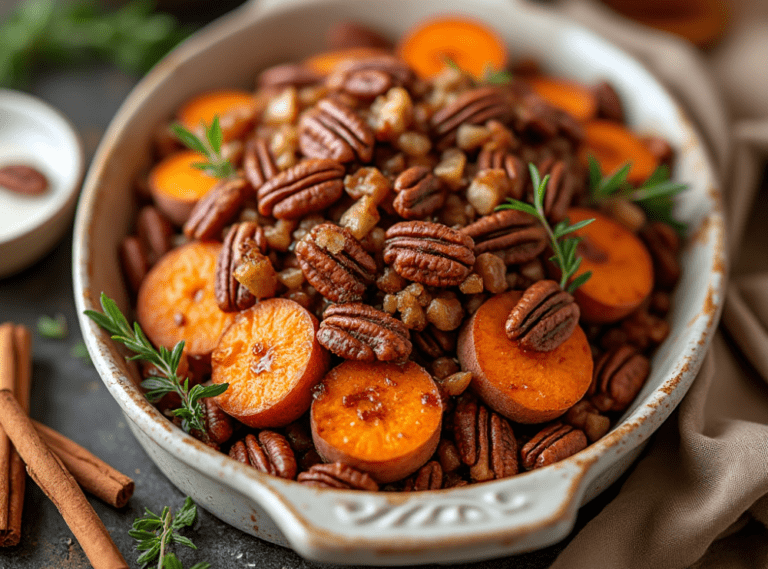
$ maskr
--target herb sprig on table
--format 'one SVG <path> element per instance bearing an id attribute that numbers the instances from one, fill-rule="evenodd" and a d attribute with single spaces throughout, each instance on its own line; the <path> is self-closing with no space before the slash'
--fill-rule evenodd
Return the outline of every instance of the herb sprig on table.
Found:
<path id="1" fill-rule="evenodd" d="M 160 516 L 145 508 L 145 516 L 135 520 L 129 534 L 137 542 L 136 549 L 143 552 L 136 561 L 144 568 L 157 561 L 156 569 L 183 569 L 182 564 L 173 552 L 167 550 L 173 544 L 179 544 L 196 550 L 197 548 L 190 539 L 176 533 L 181 529 L 192 526 L 197 518 L 197 508 L 191 498 L 187 497 L 183 506 L 174 516 L 169 507 L 164 507 Z M 189 569 L 209 569 L 211 565 L 205 561 L 194 565 Z"/>
<path id="2" fill-rule="evenodd" d="M 129 73 L 142 74 L 149 70 L 161 57 L 189 34 L 192 30 L 181 27 L 171 15 L 154 12 L 154 2 L 150 0 L 131 0 L 114 12 L 105 12 L 96 0 L 24 0 L 0 27 L 0 86 L 23 87 L 29 82 L 34 66 L 42 64 L 62 66 L 89 60 L 98 60 L 112 63 Z"/>
<path id="3" fill-rule="evenodd" d="M 679 233 L 685 232 L 687 225 L 675 219 L 672 212 L 674 204 L 673 200 L 674 196 L 686 190 L 688 185 L 671 181 L 669 168 L 664 165 L 659 166 L 640 187 L 634 187 L 626 180 L 632 165 L 628 163 L 611 175 L 604 176 L 597 160 L 589 154 L 588 158 L 589 168 L 589 184 L 592 200 L 597 202 L 614 197 L 619 197 L 637 203 L 651 219 L 664 222 L 670 225 Z"/>
<path id="4" fill-rule="evenodd" d="M 68 327 L 66 319 L 63 314 L 57 314 L 54 318 L 46 315 L 40 316 L 37 321 L 37 331 L 40 336 L 51 339 L 61 340 L 67 338 L 68 334 Z"/>
<path id="5" fill-rule="evenodd" d="M 192 163 L 193 167 L 200 169 L 212 176 L 219 178 L 227 178 L 235 173 L 235 169 L 228 159 L 222 155 L 223 134 L 217 114 L 209 127 L 202 124 L 205 134 L 205 138 L 200 137 L 182 125 L 177 123 L 172 125 L 171 129 L 179 140 L 188 148 L 202 154 L 207 158 L 207 162 Z"/>
<path id="6" fill-rule="evenodd" d="M 549 179 L 547 174 L 542 181 L 539 172 L 535 165 L 529 163 L 529 170 L 534 189 L 534 205 L 510 198 L 503 204 L 497 207 L 496 210 L 512 209 L 522 211 L 536 217 L 544 227 L 555 255 L 550 258 L 561 270 L 560 287 L 571 294 L 591 277 L 591 271 L 586 272 L 571 280 L 580 267 L 582 257 L 576 256 L 576 249 L 580 239 L 569 235 L 591 223 L 595 220 L 593 219 L 584 220 L 571 225 L 567 219 L 556 224 L 554 228 L 551 227 L 545 215 L 543 205 Z"/>
<path id="7" fill-rule="evenodd" d="M 205 386 L 198 384 L 190 388 L 188 378 L 183 379 L 178 376 L 178 367 L 184 348 L 184 341 L 179 341 L 171 351 L 161 346 L 159 350 L 154 347 L 136 322 L 132 328 L 114 301 L 102 293 L 100 301 L 104 313 L 88 310 L 84 313 L 100 326 L 112 334 L 112 339 L 121 343 L 136 354 L 128 360 L 144 360 L 154 365 L 162 375 L 145 379 L 141 384 L 147 391 L 145 395 L 149 401 L 155 402 L 168 393 L 177 393 L 181 400 L 181 406 L 171 412 L 181 419 L 182 429 L 186 431 L 195 430 L 206 433 L 201 398 L 217 396 L 229 388 L 227 383 Z"/>

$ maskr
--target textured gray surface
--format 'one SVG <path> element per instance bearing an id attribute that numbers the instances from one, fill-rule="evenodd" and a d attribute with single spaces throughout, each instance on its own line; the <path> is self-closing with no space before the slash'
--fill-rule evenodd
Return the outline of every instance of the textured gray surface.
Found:
<path id="1" fill-rule="evenodd" d="M 18 275 L 0 281 L 0 322 L 9 320 L 25 324 L 34 330 L 38 316 L 62 313 L 70 324 L 69 337 L 64 340 L 53 340 L 34 335 L 34 377 L 31 415 L 75 440 L 135 480 L 136 491 L 128 506 L 117 511 L 91 498 L 93 505 L 131 566 L 138 566 L 132 540 L 127 533 L 133 520 L 147 508 L 159 513 L 163 506 L 180 507 L 185 498 L 157 469 L 128 431 L 124 418 L 91 365 L 70 355 L 70 349 L 81 340 L 73 300 L 71 278 L 71 233 L 56 249 L 34 266 Z M 38 77 L 31 91 L 60 109 L 71 119 L 79 131 L 90 159 L 104 129 L 135 81 L 109 68 L 91 67 L 61 72 L 46 71 Z M 39 569 L 57 568 L 74 569 L 90 567 L 81 549 L 54 507 L 30 481 L 25 500 L 22 545 L 0 551 L 0 568 Z M 288 550 L 247 536 L 201 510 L 197 526 L 187 533 L 199 547 L 199 551 L 184 550 L 179 553 L 186 566 L 206 559 L 217 569 L 258 567 L 262 569 L 295 569 L 322 566 L 308 562 Z M 541 551 L 515 557 L 460 566 L 478 569 L 502 567 L 547 568 L 564 545 L 559 544 Z M 582 510 L 576 523 L 579 528 L 598 512 L 617 491 L 619 482 Z"/>

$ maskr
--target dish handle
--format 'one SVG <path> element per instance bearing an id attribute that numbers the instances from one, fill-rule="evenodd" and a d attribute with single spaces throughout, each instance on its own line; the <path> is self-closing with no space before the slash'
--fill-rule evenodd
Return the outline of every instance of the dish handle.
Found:
<path id="1" fill-rule="evenodd" d="M 269 484 L 274 493 L 266 500 L 261 492 L 245 491 L 274 521 L 295 551 L 312 560 L 328 562 L 337 561 L 342 554 L 354 564 L 385 564 L 454 562 L 496 557 L 540 548 L 558 542 L 569 534 L 575 522 L 578 509 L 583 499 L 590 463 L 570 461 L 507 479 L 448 490 L 410 493 L 337 491 L 278 481 Z"/>

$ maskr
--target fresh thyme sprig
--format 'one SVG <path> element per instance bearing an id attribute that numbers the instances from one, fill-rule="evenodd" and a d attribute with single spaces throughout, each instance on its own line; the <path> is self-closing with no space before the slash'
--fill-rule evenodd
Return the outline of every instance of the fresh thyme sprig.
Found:
<path id="1" fill-rule="evenodd" d="M 627 180 L 627 176 L 631 168 L 631 163 L 626 164 L 609 176 L 603 176 L 599 163 L 593 156 L 589 154 L 588 158 L 589 168 L 589 182 L 592 199 L 597 202 L 613 197 L 620 197 L 635 202 L 645 211 L 649 218 L 667 223 L 680 233 L 685 232 L 687 225 L 675 219 L 672 213 L 674 196 L 684 191 L 688 188 L 687 184 L 672 182 L 669 178 L 669 168 L 664 165 L 659 166 L 641 186 L 635 188 Z"/>
<path id="2" fill-rule="evenodd" d="M 145 516 L 135 520 L 129 534 L 137 543 L 136 549 L 143 552 L 136 560 L 143 568 L 147 567 L 157 559 L 157 569 L 183 569 L 182 564 L 173 552 L 166 551 L 169 546 L 175 543 L 197 550 L 197 548 L 189 538 L 176 534 L 180 529 L 192 526 L 197 518 L 197 508 L 191 498 L 187 497 L 181 509 L 173 516 L 169 507 L 164 507 L 159 516 L 145 507 Z M 211 565 L 205 561 L 194 565 L 189 569 L 209 569 Z"/>
<path id="3" fill-rule="evenodd" d="M 112 334 L 112 339 L 121 343 L 136 354 L 128 360 L 144 360 L 154 365 L 162 375 L 146 379 L 141 384 L 147 391 L 145 395 L 152 403 L 169 393 L 177 393 L 181 400 L 181 406 L 171 412 L 181 419 L 182 429 L 186 431 L 195 430 L 205 434 L 204 416 L 200 399 L 219 395 L 229 387 L 227 383 L 205 386 L 197 384 L 190 389 L 188 378 L 180 379 L 177 372 L 184 346 L 184 341 L 179 341 L 171 351 L 161 346 L 159 350 L 155 349 L 138 324 L 134 323 L 133 330 L 114 301 L 102 293 L 100 299 L 103 313 L 86 309 L 85 314 L 100 326 Z"/>
<path id="4" fill-rule="evenodd" d="M 571 294 L 591 277 L 591 271 L 586 272 L 571 280 L 572 276 L 578 271 L 582 258 L 576 255 L 576 248 L 581 239 L 577 237 L 565 237 L 593 222 L 593 219 L 584 220 L 571 225 L 567 219 L 560 222 L 552 229 L 545 215 L 543 205 L 549 179 L 547 174 L 542 181 L 539 172 L 535 165 L 529 162 L 529 170 L 534 189 L 534 205 L 514 199 L 508 198 L 505 204 L 498 206 L 496 210 L 513 209 L 525 212 L 537 218 L 544 227 L 550 240 L 550 244 L 555 254 L 551 259 L 561 270 L 560 287 Z"/>
<path id="5" fill-rule="evenodd" d="M 68 327 L 66 319 L 63 314 L 57 314 L 54 318 L 46 315 L 40 316 L 37 321 L 37 331 L 39 335 L 47 338 L 59 340 L 65 339 L 68 335 Z"/>
<path id="6" fill-rule="evenodd" d="M 235 169 L 228 159 L 223 156 L 221 152 L 223 141 L 223 134 L 217 114 L 210 125 L 201 124 L 205 133 L 205 139 L 200 137 L 179 123 L 172 124 L 171 129 L 180 141 L 188 148 L 202 154 L 207 158 L 207 162 L 194 163 L 192 166 L 204 171 L 210 175 L 219 178 L 226 178 L 231 176 L 235 173 Z"/>

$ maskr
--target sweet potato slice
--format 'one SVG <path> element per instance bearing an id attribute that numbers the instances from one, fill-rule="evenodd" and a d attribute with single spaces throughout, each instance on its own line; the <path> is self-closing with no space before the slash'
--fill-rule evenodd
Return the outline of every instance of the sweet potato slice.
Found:
<path id="1" fill-rule="evenodd" d="M 218 115 L 224 141 L 230 141 L 243 135 L 252 127 L 255 119 L 256 103 L 252 93 L 238 90 L 217 90 L 201 94 L 187 101 L 179 110 L 177 114 L 179 121 L 188 129 L 194 131 L 200 128 L 201 124 L 210 125 L 213 121 L 214 117 Z"/>
<path id="2" fill-rule="evenodd" d="M 651 292 L 654 280 L 652 259 L 643 242 L 631 231 L 602 213 L 586 208 L 570 208 L 567 216 L 572 224 L 592 217 L 596 220 L 574 234 L 583 238 L 576 251 L 581 255 L 582 261 L 577 276 L 587 271 L 592 271 L 592 277 L 575 291 L 574 297 L 581 310 L 581 320 L 592 323 L 607 323 L 616 321 L 636 310 Z"/>
<path id="3" fill-rule="evenodd" d="M 589 89 L 577 83 L 549 77 L 537 77 L 526 80 L 536 93 L 555 107 L 567 112 L 580 121 L 585 121 L 596 118 L 597 113 L 597 99 Z"/>
<path id="4" fill-rule="evenodd" d="M 172 348 L 181 340 L 185 340 L 185 353 L 190 357 L 208 359 L 216 344 L 222 331 L 233 318 L 219 309 L 215 300 L 213 283 L 216 260 L 221 247 L 220 243 L 191 242 L 175 249 L 160 258 L 144 279 L 139 290 L 136 309 L 137 319 L 145 333 L 156 346 Z"/>
<path id="5" fill-rule="evenodd" d="M 438 388 L 427 371 L 410 361 L 403 365 L 381 362 L 368 363 L 349 360 L 332 369 L 320 383 L 311 408 L 311 424 L 313 440 L 318 453 L 328 462 L 342 462 L 366 472 L 380 484 L 402 479 L 420 468 L 433 454 L 439 441 L 442 416 L 442 407 Z"/>
<path id="6" fill-rule="evenodd" d="M 582 329 L 577 326 L 569 339 L 551 352 L 526 351 L 505 335 L 505 321 L 522 294 L 518 291 L 511 291 L 488 299 L 465 325 L 460 332 L 457 351 L 462 368 L 473 372 L 472 387 L 488 406 L 511 420 L 521 423 L 538 423 L 550 420 L 564 413 L 582 397 L 591 384 L 593 364 L 590 347 Z"/>
<path id="7" fill-rule="evenodd" d="M 329 354 L 316 340 L 317 318 L 293 300 L 274 298 L 259 303 L 249 309 L 239 313 L 232 325 L 225 331 L 212 355 L 212 379 L 214 383 L 229 383 L 229 388 L 217 398 L 217 402 L 224 411 L 249 426 L 260 428 L 283 426 L 297 419 L 310 408 L 312 387 L 321 380 L 329 367 Z"/>
<path id="8" fill-rule="evenodd" d="M 198 153 L 190 150 L 186 150 L 173 153 L 153 167 L 149 174 L 148 182 L 151 194 L 158 208 L 174 223 L 179 226 L 184 224 L 198 200 L 206 194 L 217 182 L 216 178 L 192 166 L 192 164 L 206 161 L 205 157 Z"/>

